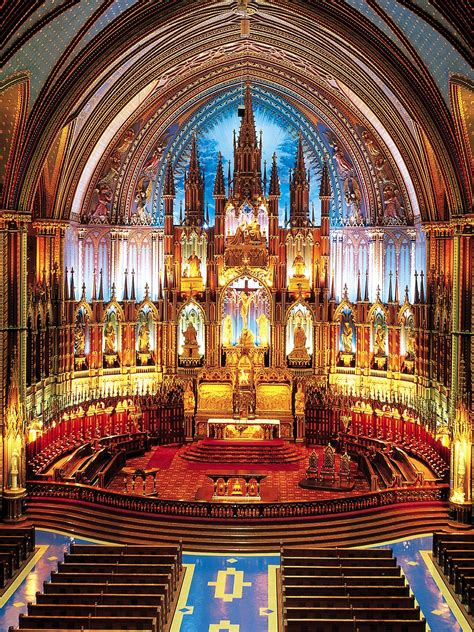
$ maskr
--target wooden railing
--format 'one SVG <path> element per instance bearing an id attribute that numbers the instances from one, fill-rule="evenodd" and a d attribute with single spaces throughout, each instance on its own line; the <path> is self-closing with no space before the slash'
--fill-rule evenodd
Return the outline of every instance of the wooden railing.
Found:
<path id="1" fill-rule="evenodd" d="M 359 495 L 348 498 L 341 498 L 303 502 L 249 503 L 242 502 L 222 503 L 181 501 L 130 495 L 101 489 L 87 485 L 32 481 L 27 483 L 28 495 L 33 498 L 83 502 L 129 511 L 186 518 L 221 519 L 274 519 L 291 518 L 308 519 L 329 514 L 346 513 L 406 503 L 437 502 L 447 502 L 450 485 L 425 486 L 414 488 L 393 488 Z"/>

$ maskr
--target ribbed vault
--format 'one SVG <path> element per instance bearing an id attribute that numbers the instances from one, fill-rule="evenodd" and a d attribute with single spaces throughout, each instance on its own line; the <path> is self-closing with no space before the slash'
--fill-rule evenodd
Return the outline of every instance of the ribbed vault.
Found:
<path id="1" fill-rule="evenodd" d="M 434 79 L 423 68 L 416 50 L 400 37 L 391 39 L 353 7 L 325 2 L 254 2 L 249 43 L 240 39 L 239 18 L 233 11 L 235 2 L 197 2 L 135 4 L 100 31 L 75 55 L 71 54 L 58 63 L 43 86 L 30 113 L 22 157 L 9 198 L 12 204 L 33 209 L 40 175 L 53 142 L 66 124 L 74 126 L 81 117 L 81 130 L 71 135 L 63 168 L 68 188 L 59 196 L 61 208 L 38 209 L 38 215 L 68 217 L 79 178 L 90 154 L 111 122 L 142 89 L 156 81 L 155 90 L 136 108 L 135 115 L 147 108 L 150 116 L 156 116 L 155 130 L 166 129 L 170 121 L 197 106 L 200 94 L 210 90 L 220 91 L 242 79 L 243 75 L 291 98 L 308 115 L 333 110 L 333 122 L 343 134 L 343 119 L 351 116 L 367 127 L 371 117 L 385 134 L 387 143 L 395 147 L 412 176 L 422 218 L 426 220 L 440 218 L 433 202 L 439 195 L 428 181 L 420 155 L 424 152 L 418 128 L 427 139 L 437 162 L 449 207 L 454 213 L 467 204 L 462 171 L 456 168 L 461 152 L 449 111 Z M 347 148 L 355 154 L 357 148 L 349 126 L 344 133 Z M 364 114 L 348 96 L 352 92 L 366 107 Z M 143 151 L 135 154 L 130 164 L 138 164 L 148 145 L 144 138 Z M 356 161 L 360 170 L 364 169 L 362 157 Z M 345 88 L 335 88 L 336 81 Z M 91 110 L 86 118 L 84 108 Z"/>

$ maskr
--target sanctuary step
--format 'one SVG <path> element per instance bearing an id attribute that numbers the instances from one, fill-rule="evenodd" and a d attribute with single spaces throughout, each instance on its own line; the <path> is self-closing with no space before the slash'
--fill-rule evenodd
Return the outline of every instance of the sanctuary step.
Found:
<path id="1" fill-rule="evenodd" d="M 290 463 L 302 460 L 305 456 L 297 447 L 284 440 L 278 439 L 267 441 L 244 441 L 204 439 L 192 445 L 179 456 L 184 459 L 195 462 L 218 463 L 257 463 L 261 464 L 278 463 Z"/>

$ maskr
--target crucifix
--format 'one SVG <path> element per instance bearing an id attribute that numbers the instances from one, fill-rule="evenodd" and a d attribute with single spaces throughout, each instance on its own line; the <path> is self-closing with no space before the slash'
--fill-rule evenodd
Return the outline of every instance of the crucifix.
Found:
<path id="1" fill-rule="evenodd" d="M 240 304 L 240 312 L 243 322 L 243 330 L 248 330 L 248 314 L 249 308 L 251 303 L 255 301 L 257 289 L 251 290 L 248 285 L 248 279 L 245 279 L 244 290 L 240 292 L 235 291 L 234 299 L 237 304 L 241 303 Z"/>

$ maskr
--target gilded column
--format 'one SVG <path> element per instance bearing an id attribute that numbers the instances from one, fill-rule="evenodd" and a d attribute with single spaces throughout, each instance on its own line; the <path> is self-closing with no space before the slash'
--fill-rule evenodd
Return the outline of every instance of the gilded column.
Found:
<path id="1" fill-rule="evenodd" d="M 26 476 L 26 424 L 24 408 L 26 393 L 27 313 L 27 227 L 31 219 L 30 212 L 0 210 L 0 258 L 2 291 L 0 301 L 0 368 L 2 379 L 0 418 L 2 426 L 2 475 L 3 519 L 9 521 L 16 521 L 22 519 L 22 504 L 26 491 L 24 487 Z"/>

